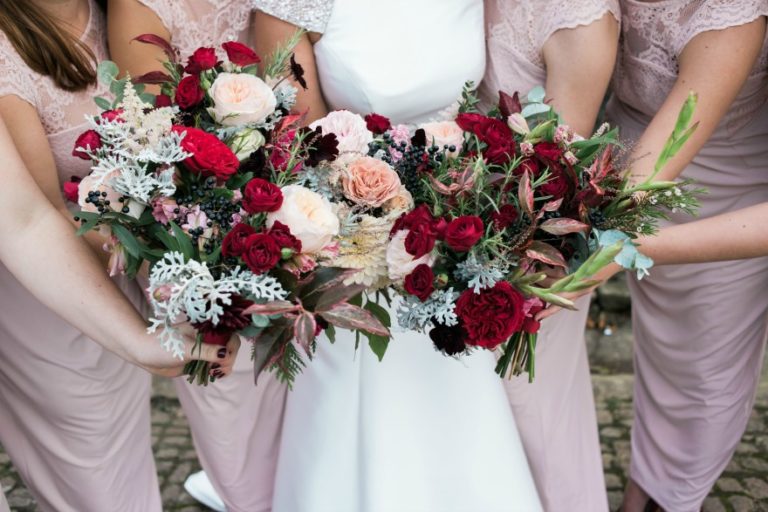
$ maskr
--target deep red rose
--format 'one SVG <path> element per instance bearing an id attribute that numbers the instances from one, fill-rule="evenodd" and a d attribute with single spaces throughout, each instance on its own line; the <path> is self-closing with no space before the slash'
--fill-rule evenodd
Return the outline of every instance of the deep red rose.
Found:
<path id="1" fill-rule="evenodd" d="M 262 62 L 260 58 L 250 47 L 238 42 L 227 42 L 221 45 L 231 62 L 242 67 Z"/>
<path id="2" fill-rule="evenodd" d="M 521 161 L 519 165 L 513 170 L 513 175 L 522 176 L 527 170 L 532 178 L 538 177 L 540 174 L 540 168 L 539 164 L 537 160 L 532 158 L 526 158 Z"/>
<path id="3" fill-rule="evenodd" d="M 561 166 L 555 166 L 550 167 L 550 174 L 547 182 L 541 185 L 538 190 L 540 190 L 543 195 L 552 196 L 552 199 L 561 199 L 567 195 L 569 188 L 569 182 L 568 177 Z"/>
<path id="4" fill-rule="evenodd" d="M 296 253 L 300 253 L 302 249 L 301 241 L 292 234 L 288 226 L 276 220 L 270 229 L 269 233 L 281 248 L 282 249 L 291 249 Z"/>
<path id="5" fill-rule="evenodd" d="M 281 248 L 276 241 L 271 235 L 264 233 L 258 233 L 249 236 L 246 240 L 247 247 L 242 257 L 249 269 L 255 274 L 262 274 L 274 268 L 281 259 Z"/>
<path id="6" fill-rule="evenodd" d="M 124 121 L 121 117 L 124 111 L 123 109 L 118 109 L 114 110 L 108 110 L 101 113 L 100 117 L 105 120 L 111 122 L 117 121 L 124 122 Z"/>
<path id="7" fill-rule="evenodd" d="M 223 308 L 224 312 L 220 317 L 218 323 L 214 326 L 212 321 L 192 324 L 203 336 L 203 342 L 219 346 L 225 346 L 234 333 L 243 329 L 252 323 L 249 315 L 244 314 L 245 310 L 254 304 L 252 301 L 246 299 L 239 295 L 235 294 L 231 296 L 231 305 L 225 305 L 219 301 L 218 304 Z"/>
<path id="8" fill-rule="evenodd" d="M 79 185 L 81 178 L 75 176 L 71 176 L 70 181 L 63 183 L 63 194 L 67 200 L 73 203 L 78 203 L 79 197 Z"/>
<path id="9" fill-rule="evenodd" d="M 386 117 L 385 117 L 378 114 L 372 113 L 365 116 L 364 120 L 365 119 L 368 130 L 375 134 L 383 134 L 392 127 L 390 120 Z"/>
<path id="10" fill-rule="evenodd" d="M 437 234 L 433 226 L 427 223 L 421 223 L 410 229 L 405 239 L 404 245 L 407 252 L 416 259 L 420 258 L 433 250 L 437 238 Z"/>
<path id="11" fill-rule="evenodd" d="M 88 130 L 79 136 L 76 141 L 74 149 L 72 153 L 73 156 L 86 160 L 91 160 L 90 156 L 86 153 L 86 149 L 94 151 L 102 147 L 102 143 L 101 138 L 95 130 Z"/>
<path id="12" fill-rule="evenodd" d="M 172 100 L 169 95 L 163 94 L 158 94 L 155 99 L 155 107 L 158 108 L 168 107 L 172 106 Z"/>
<path id="13" fill-rule="evenodd" d="M 201 87 L 199 79 L 197 76 L 190 75 L 183 78 L 178 85 L 175 96 L 176 102 L 180 108 L 186 110 L 196 106 L 204 100 L 204 92 Z"/>
<path id="14" fill-rule="evenodd" d="M 524 308 L 525 299 L 522 294 L 505 281 L 501 281 L 492 288 L 483 290 L 478 294 L 471 289 L 464 291 L 456 303 L 456 312 L 468 334 L 467 344 L 492 349 L 504 342 L 513 334 L 521 329 L 525 317 Z"/>
<path id="15" fill-rule="evenodd" d="M 499 119 L 487 117 L 479 114 L 467 113 L 457 115 L 456 121 L 459 126 L 464 130 L 475 134 L 481 142 L 487 146 L 483 152 L 484 157 L 491 163 L 500 164 L 504 164 L 510 160 L 515 156 L 516 146 L 513 132 L 505 122 Z"/>
<path id="16" fill-rule="evenodd" d="M 255 230 L 248 224 L 240 223 L 235 226 L 224 238 L 222 242 L 222 254 L 225 258 L 234 257 L 240 257 L 244 253 L 248 246 L 247 241 L 248 237 L 255 234 Z"/>
<path id="17" fill-rule="evenodd" d="M 185 68 L 185 72 L 190 74 L 197 75 L 204 71 L 214 68 L 218 61 L 215 49 L 211 48 L 201 47 L 196 50 L 189 58 Z"/>
<path id="18" fill-rule="evenodd" d="M 462 130 L 468 132 L 475 133 L 477 125 L 483 122 L 489 118 L 480 114 L 472 113 L 460 113 L 456 118 L 456 122 Z"/>
<path id="19" fill-rule="evenodd" d="M 427 206 L 423 204 L 421 204 L 411 211 L 399 217 L 395 222 L 391 231 L 391 235 L 401 230 L 411 229 L 417 225 L 425 223 L 431 225 L 437 222 L 436 220 Z"/>
<path id="20" fill-rule="evenodd" d="M 542 160 L 559 162 L 563 155 L 563 151 L 556 143 L 550 142 L 540 142 L 542 143 L 535 144 L 533 149 L 536 156 Z"/>
<path id="21" fill-rule="evenodd" d="M 446 228 L 445 237 L 445 241 L 454 251 L 461 252 L 467 252 L 481 239 L 484 233 L 484 225 L 482 220 L 476 216 L 461 216 L 451 221 Z"/>
<path id="22" fill-rule="evenodd" d="M 174 126 L 173 131 L 177 133 L 187 132 L 181 142 L 181 148 L 193 155 L 184 161 L 189 171 L 206 177 L 213 176 L 221 182 L 225 181 L 237 172 L 240 163 L 233 151 L 215 136 L 195 128 L 179 126 Z"/>
<path id="23" fill-rule="evenodd" d="M 254 178 L 245 185 L 242 203 L 243 209 L 252 214 L 271 212 L 277 211 L 283 203 L 283 195 L 281 189 L 272 183 L 260 178 Z"/>
<path id="24" fill-rule="evenodd" d="M 423 302 L 427 300 L 434 290 L 434 274 L 432 268 L 426 264 L 420 264 L 408 275 L 404 279 L 404 288 L 408 293 L 417 297 Z"/>
<path id="25" fill-rule="evenodd" d="M 495 228 L 500 231 L 505 229 L 514 223 L 519 218 L 519 213 L 516 207 L 511 204 L 505 204 L 499 208 L 499 211 L 491 214 L 492 221 Z"/>

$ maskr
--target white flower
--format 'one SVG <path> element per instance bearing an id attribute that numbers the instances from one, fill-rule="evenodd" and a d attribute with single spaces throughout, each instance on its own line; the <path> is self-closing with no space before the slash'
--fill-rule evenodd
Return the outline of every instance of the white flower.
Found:
<path id="1" fill-rule="evenodd" d="M 317 253 L 330 244 L 334 237 L 339 234 L 340 223 L 331 203 L 325 198 L 319 194 L 299 185 L 289 185 L 282 188 L 283 198 L 283 204 L 277 212 L 270 213 L 267 218 L 267 226 L 271 228 L 275 221 L 279 221 L 289 227 L 293 235 L 302 242 L 302 253 Z"/>
<path id="2" fill-rule="evenodd" d="M 208 109 L 211 116 L 218 122 L 225 126 L 239 126 L 247 124 L 264 122 L 275 110 L 277 101 L 273 91 L 264 81 L 253 75 L 242 73 L 220 73 L 209 90 L 209 94 L 213 101 L 215 106 Z"/>
<path id="3" fill-rule="evenodd" d="M 416 259 L 406 251 L 405 244 L 405 240 L 408 234 L 408 230 L 399 230 L 392 238 L 387 248 L 386 257 L 390 279 L 394 282 L 400 282 L 415 269 L 418 265 L 423 264 L 433 265 L 435 261 L 436 257 L 434 253 L 430 253 Z"/>
<path id="4" fill-rule="evenodd" d="M 373 135 L 367 128 L 366 122 L 361 116 L 345 110 L 331 112 L 327 116 L 312 123 L 309 127 L 314 130 L 317 126 L 321 127 L 324 134 L 332 133 L 336 135 L 339 143 L 338 148 L 340 153 L 349 152 L 368 153 L 368 144 L 373 141 Z"/>
<path id="5" fill-rule="evenodd" d="M 246 129 L 237 133 L 231 142 L 230 147 L 240 161 L 241 161 L 249 157 L 252 153 L 260 148 L 265 142 L 265 138 L 259 129 Z"/>

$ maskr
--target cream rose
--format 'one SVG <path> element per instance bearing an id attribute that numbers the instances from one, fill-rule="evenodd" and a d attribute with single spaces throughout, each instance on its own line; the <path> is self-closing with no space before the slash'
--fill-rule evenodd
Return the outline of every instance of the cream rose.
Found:
<path id="1" fill-rule="evenodd" d="M 366 156 L 353 160 L 342 175 L 342 184 L 345 197 L 357 204 L 377 208 L 398 195 L 401 185 L 398 174 L 386 162 Z"/>
<path id="2" fill-rule="evenodd" d="M 324 134 L 331 133 L 335 134 L 339 143 L 338 148 L 340 153 L 349 152 L 368 153 L 368 144 L 373 141 L 373 135 L 367 128 L 366 122 L 361 116 L 345 110 L 331 112 L 323 118 L 311 123 L 310 128 L 314 130 L 316 127 L 320 126 Z"/>
<path id="3" fill-rule="evenodd" d="M 282 188 L 283 204 L 279 210 L 267 216 L 267 226 L 271 228 L 275 221 L 279 221 L 289 227 L 293 235 L 302 242 L 302 253 L 316 253 L 320 251 L 332 242 L 333 238 L 339 234 L 340 226 L 339 220 L 333 209 L 332 204 L 324 197 L 308 189 L 298 185 L 289 185 Z"/>
<path id="4" fill-rule="evenodd" d="M 258 129 L 247 129 L 238 133 L 233 139 L 230 144 L 230 147 L 240 161 L 242 161 L 250 156 L 255 151 L 265 144 L 265 136 Z"/>
<path id="5" fill-rule="evenodd" d="M 386 258 L 389 276 L 392 281 L 396 283 L 400 282 L 415 269 L 418 265 L 423 264 L 433 265 L 436 259 L 434 252 L 425 255 L 417 259 L 407 252 L 405 246 L 405 240 L 408 234 L 408 230 L 399 230 L 391 239 L 387 248 Z"/>
<path id="6" fill-rule="evenodd" d="M 424 129 L 426 136 L 428 142 L 433 143 L 441 149 L 445 146 L 455 146 L 455 151 L 449 152 L 450 157 L 458 155 L 464 141 L 464 132 L 455 121 L 444 121 L 442 122 L 432 122 L 422 125 L 421 128 Z"/>
<path id="7" fill-rule="evenodd" d="M 209 114 L 218 122 L 226 126 L 238 126 L 253 123 L 263 122 L 275 110 L 277 101 L 272 89 L 261 79 L 253 75 L 242 73 L 220 73 L 213 83 L 208 92 L 213 101 L 215 106 L 208 109 Z"/>
<path id="8" fill-rule="evenodd" d="M 414 201 L 410 192 L 402 185 L 396 196 L 386 202 L 383 206 L 387 213 L 398 212 L 405 212 L 411 210 L 414 206 Z"/>

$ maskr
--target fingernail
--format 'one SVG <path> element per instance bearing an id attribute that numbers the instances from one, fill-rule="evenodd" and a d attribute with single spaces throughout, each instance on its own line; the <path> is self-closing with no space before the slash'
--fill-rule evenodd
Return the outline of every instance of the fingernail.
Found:
<path id="1" fill-rule="evenodd" d="M 227 353 L 227 349 L 224 347 L 220 349 L 217 351 L 218 358 L 222 359 L 226 357 Z"/>
<path id="2" fill-rule="evenodd" d="M 223 372 L 221 370 L 217 370 L 215 371 L 214 372 L 214 376 L 218 378 L 223 377 Z"/>
<path id="3" fill-rule="evenodd" d="M 220 364 L 218 363 L 213 363 L 211 366 L 212 369 L 215 369 L 220 368 Z"/>

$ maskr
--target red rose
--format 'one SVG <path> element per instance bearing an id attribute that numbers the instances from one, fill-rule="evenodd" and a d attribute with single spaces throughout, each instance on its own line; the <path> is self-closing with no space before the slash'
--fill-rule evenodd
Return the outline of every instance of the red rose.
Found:
<path id="1" fill-rule="evenodd" d="M 262 274 L 274 268 L 281 259 L 281 248 L 271 235 L 264 233 L 257 233 L 249 236 L 246 240 L 247 247 L 242 257 L 249 269 L 256 274 Z"/>
<path id="2" fill-rule="evenodd" d="M 199 78 L 196 76 L 190 75 L 182 79 L 178 85 L 175 96 L 175 99 L 180 108 L 186 110 L 195 106 L 202 102 L 204 98 L 204 92 L 201 88 Z"/>
<path id="3" fill-rule="evenodd" d="M 513 170 L 513 175 L 522 176 L 527 170 L 532 178 L 538 177 L 540 174 L 540 167 L 538 161 L 532 158 L 527 158 L 522 160 L 518 166 Z"/>
<path id="4" fill-rule="evenodd" d="M 195 128 L 179 126 L 173 126 L 173 132 L 186 134 L 180 143 L 183 150 L 193 155 L 184 161 L 190 172 L 206 176 L 214 176 L 221 182 L 225 181 L 238 171 L 239 160 L 229 147 L 227 146 L 215 136 Z"/>
<path id="5" fill-rule="evenodd" d="M 566 196 L 569 190 L 569 181 L 567 176 L 561 166 L 553 166 L 549 168 L 550 174 L 547 182 L 541 185 L 538 190 L 540 190 L 543 195 L 552 196 L 552 199 L 560 199 Z"/>
<path id="6" fill-rule="evenodd" d="M 115 110 L 108 110 L 101 113 L 100 117 L 105 120 L 111 122 L 117 121 L 124 122 L 124 121 L 120 116 L 124 113 L 123 109 L 119 109 Z"/>
<path id="7" fill-rule="evenodd" d="M 217 303 L 224 309 L 223 313 L 220 317 L 218 323 L 214 326 L 212 321 L 210 321 L 192 324 L 203 336 L 203 342 L 219 346 L 225 346 L 234 333 L 243 329 L 251 324 L 251 317 L 243 312 L 255 303 L 234 293 L 231 297 L 231 304 L 227 305 L 218 300 Z"/>
<path id="8" fill-rule="evenodd" d="M 281 248 L 282 249 L 292 249 L 296 253 L 300 253 L 302 249 L 301 241 L 296 238 L 291 232 L 288 226 L 276 220 L 268 233 L 270 234 Z"/>
<path id="9" fill-rule="evenodd" d="M 244 253 L 248 246 L 247 241 L 248 237 L 255 234 L 255 230 L 249 225 L 242 223 L 235 226 L 224 238 L 222 242 L 222 254 L 225 258 L 234 257 L 240 257 Z"/>
<path id="10" fill-rule="evenodd" d="M 211 48 L 201 47 L 196 50 L 189 58 L 185 68 L 185 72 L 190 74 L 197 75 L 204 71 L 214 68 L 218 62 L 215 49 Z"/>
<path id="11" fill-rule="evenodd" d="M 484 143 L 487 147 L 483 152 L 484 157 L 490 162 L 496 164 L 503 164 L 511 160 L 515 155 L 515 147 L 514 134 L 506 123 L 498 119 L 477 114 L 467 113 L 458 115 L 456 121 L 463 130 L 468 131 L 476 135 L 480 141 Z"/>
<path id="12" fill-rule="evenodd" d="M 456 118 L 456 122 L 463 131 L 468 132 L 475 133 L 477 125 L 483 122 L 488 118 L 480 114 L 472 113 L 461 113 Z"/>
<path id="13" fill-rule="evenodd" d="M 87 149 L 94 151 L 99 149 L 102 145 L 101 136 L 94 130 L 88 130 L 79 136 L 76 141 L 74 149 L 72 153 L 73 156 L 86 160 L 90 160 L 91 158 L 86 152 Z"/>
<path id="14" fill-rule="evenodd" d="M 79 185 L 81 178 L 74 176 L 70 178 L 70 181 L 64 183 L 62 189 L 63 187 L 63 194 L 67 200 L 73 203 L 78 203 L 79 195 Z"/>
<path id="15" fill-rule="evenodd" d="M 423 302 L 427 300 L 434 290 L 434 274 L 430 266 L 426 264 L 420 264 L 408 275 L 404 279 L 404 287 L 407 292 L 417 297 Z"/>
<path id="16" fill-rule="evenodd" d="M 365 119 L 368 130 L 375 134 L 383 134 L 392 127 L 391 123 L 388 118 L 374 113 L 372 113 L 365 116 L 364 120 Z"/>
<path id="17" fill-rule="evenodd" d="M 424 223 L 432 225 L 436 222 L 436 220 L 431 213 L 427 205 L 421 204 L 411 211 L 400 216 L 395 222 L 391 231 L 391 235 L 401 230 L 411 229 L 417 225 Z"/>
<path id="18" fill-rule="evenodd" d="M 505 281 L 501 281 L 492 288 L 483 290 L 478 294 L 470 289 L 463 292 L 456 303 L 456 312 L 468 334 L 467 344 L 492 349 L 504 342 L 513 334 L 519 331 L 525 318 L 524 307 L 525 300 L 522 294 Z"/>
<path id="19" fill-rule="evenodd" d="M 163 94 L 158 94 L 155 99 L 155 107 L 158 108 L 168 107 L 172 106 L 172 101 L 169 95 Z"/>
<path id="20" fill-rule="evenodd" d="M 540 142 L 542 143 L 535 144 L 533 149 L 536 156 L 541 159 L 547 161 L 560 161 L 563 155 L 563 150 L 556 144 L 552 142 Z"/>
<path id="21" fill-rule="evenodd" d="M 519 213 L 516 207 L 510 204 L 507 204 L 500 207 L 499 211 L 491 214 L 492 221 L 495 228 L 500 231 L 505 229 L 514 223 L 518 219 Z"/>
<path id="22" fill-rule="evenodd" d="M 467 252 L 481 239 L 484 233 L 484 225 L 482 220 L 476 216 L 463 216 L 451 221 L 446 228 L 445 241 L 454 251 L 461 252 Z"/>
<path id="23" fill-rule="evenodd" d="M 283 202 L 283 194 L 279 187 L 261 178 L 254 178 L 247 183 L 244 190 L 242 205 L 247 212 L 252 214 L 277 211 L 281 206 Z"/>
<path id="24" fill-rule="evenodd" d="M 437 233 L 432 225 L 425 223 L 421 223 L 410 229 L 406 237 L 404 244 L 406 251 L 416 259 L 420 258 L 433 250 L 437 237 Z"/>
<path id="25" fill-rule="evenodd" d="M 236 42 L 227 42 L 221 45 L 226 52 L 229 60 L 233 63 L 240 66 L 246 66 L 259 63 L 261 60 L 259 56 L 251 49 L 242 43 Z"/>

